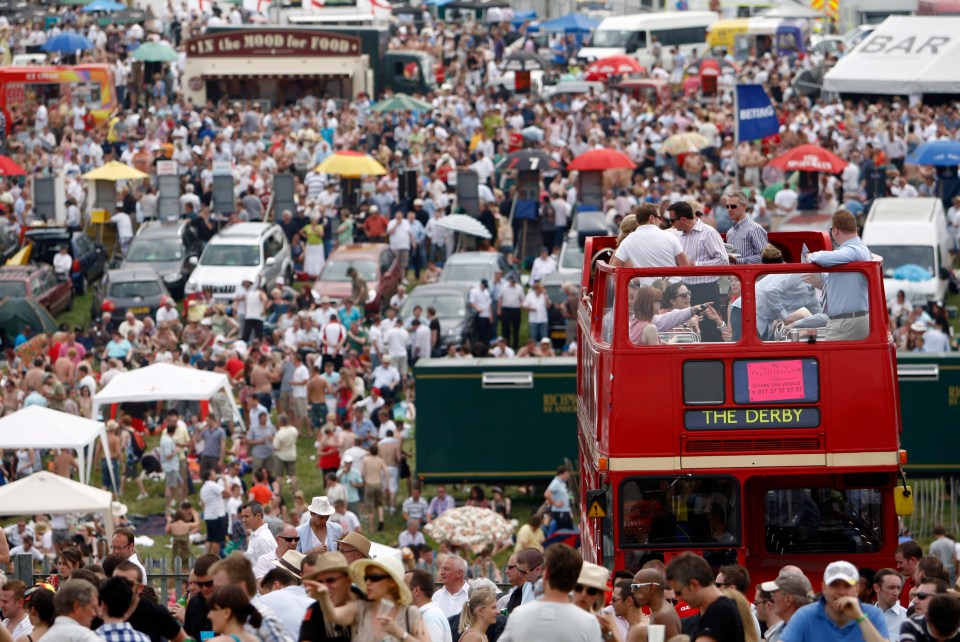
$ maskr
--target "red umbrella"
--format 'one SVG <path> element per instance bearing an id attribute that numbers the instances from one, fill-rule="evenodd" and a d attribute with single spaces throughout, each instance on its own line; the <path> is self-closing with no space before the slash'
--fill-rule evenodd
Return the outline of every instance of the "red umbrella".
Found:
<path id="1" fill-rule="evenodd" d="M 21 176 L 26 174 L 25 169 L 8 156 L 0 155 L 0 176 Z"/>
<path id="2" fill-rule="evenodd" d="M 609 169 L 634 169 L 637 167 L 630 158 L 622 152 L 611 149 L 592 149 L 582 154 L 569 164 L 567 168 L 570 171 L 576 170 L 581 171 L 603 171 Z"/>
<path id="3" fill-rule="evenodd" d="M 586 69 L 586 80 L 590 81 L 603 80 L 607 79 L 612 75 L 626 75 L 646 72 L 645 68 L 635 59 L 625 55 L 613 55 L 598 60 L 590 64 Z"/>
<path id="4" fill-rule="evenodd" d="M 830 151 L 818 146 L 808 144 L 796 147 L 772 160 L 769 164 L 786 171 L 799 171 L 822 172 L 833 174 L 839 173 L 849 164 Z"/>

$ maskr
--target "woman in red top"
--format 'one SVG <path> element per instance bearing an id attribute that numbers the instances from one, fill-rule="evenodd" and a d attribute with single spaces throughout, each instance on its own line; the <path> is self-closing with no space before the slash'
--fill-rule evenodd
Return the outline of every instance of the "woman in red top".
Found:
<path id="1" fill-rule="evenodd" d="M 340 466 L 339 439 L 335 434 L 331 425 L 328 423 L 324 428 L 318 449 L 317 460 L 317 466 L 323 471 L 324 479 L 327 473 L 332 472 L 336 473 Z"/>

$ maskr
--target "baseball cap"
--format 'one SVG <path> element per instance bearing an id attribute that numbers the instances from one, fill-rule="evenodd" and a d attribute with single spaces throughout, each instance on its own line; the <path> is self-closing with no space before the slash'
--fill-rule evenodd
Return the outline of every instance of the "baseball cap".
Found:
<path id="1" fill-rule="evenodd" d="M 813 595 L 812 585 L 805 575 L 793 572 L 781 572 L 775 580 L 767 582 L 761 583 L 761 590 L 770 593 L 781 590 L 792 595 L 812 597 Z"/>
<path id="2" fill-rule="evenodd" d="M 841 580 L 851 585 L 856 585 L 859 580 L 859 573 L 856 567 L 852 563 L 845 561 L 837 561 L 828 565 L 824 573 L 824 584 L 829 585 L 836 581 Z"/>

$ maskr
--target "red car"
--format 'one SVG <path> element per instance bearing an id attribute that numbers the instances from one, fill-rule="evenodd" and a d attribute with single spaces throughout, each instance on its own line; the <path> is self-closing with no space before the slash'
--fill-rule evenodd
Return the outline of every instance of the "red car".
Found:
<path id="1" fill-rule="evenodd" d="M 26 266 L 6 266 L 0 267 L 0 298 L 32 298 L 48 309 L 51 314 L 55 315 L 72 307 L 72 284 L 70 280 L 59 280 L 49 265 L 28 265 Z"/>
<path id="2" fill-rule="evenodd" d="M 328 257 L 320 274 L 311 289 L 317 297 L 326 297 L 336 303 L 351 296 L 352 285 L 351 278 L 346 274 L 347 268 L 354 267 L 367 283 L 369 292 L 364 311 L 369 314 L 377 314 L 396 291 L 402 276 L 398 259 L 386 244 L 376 243 L 347 244 L 337 249 Z"/>

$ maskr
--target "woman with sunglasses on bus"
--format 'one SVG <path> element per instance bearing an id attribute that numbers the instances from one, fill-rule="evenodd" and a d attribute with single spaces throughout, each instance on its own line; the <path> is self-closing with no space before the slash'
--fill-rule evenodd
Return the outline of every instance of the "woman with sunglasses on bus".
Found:
<path id="1" fill-rule="evenodd" d="M 243 590 L 233 585 L 228 585 L 216 589 L 207 600 L 209 607 L 208 618 L 217 637 L 213 638 L 213 642 L 259 642 L 259 638 L 246 633 L 244 626 L 248 623 L 255 628 L 259 628 L 262 623 L 262 616 L 250 602 Z"/>
<path id="2" fill-rule="evenodd" d="M 311 597 L 316 597 L 327 621 L 343 626 L 351 626 L 353 642 L 379 642 L 388 636 L 402 642 L 431 642 L 418 608 L 412 605 L 412 593 L 403 579 L 405 573 L 402 563 L 394 558 L 383 557 L 374 559 L 360 559 L 350 565 L 349 574 L 354 584 L 360 588 L 367 599 L 349 602 L 341 606 L 334 606 L 328 588 L 321 584 L 312 585 Z"/>

